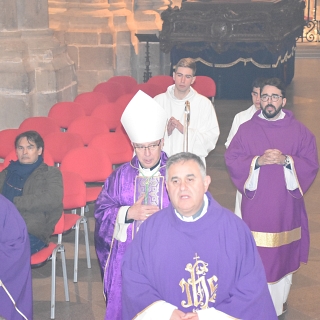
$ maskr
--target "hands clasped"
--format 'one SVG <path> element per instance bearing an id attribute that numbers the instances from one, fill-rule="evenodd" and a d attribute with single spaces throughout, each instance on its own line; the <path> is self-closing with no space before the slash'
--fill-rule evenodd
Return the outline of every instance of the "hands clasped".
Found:
<path id="1" fill-rule="evenodd" d="M 167 129 L 168 135 L 169 137 L 176 128 L 180 133 L 184 134 L 183 133 L 184 127 L 180 122 L 180 121 L 173 117 L 171 117 L 168 122 Z"/>
<path id="2" fill-rule="evenodd" d="M 144 195 L 141 195 L 139 199 L 129 208 L 127 215 L 127 219 L 130 220 L 132 219 L 137 220 L 143 221 L 145 220 L 153 214 L 158 211 L 159 211 L 159 207 L 154 205 L 146 205 L 141 203 L 144 201 Z"/>
<path id="3" fill-rule="evenodd" d="M 285 155 L 283 155 L 281 151 L 277 149 L 267 149 L 264 153 L 263 155 L 258 158 L 258 165 L 260 166 L 272 164 L 284 165 L 285 159 Z"/>

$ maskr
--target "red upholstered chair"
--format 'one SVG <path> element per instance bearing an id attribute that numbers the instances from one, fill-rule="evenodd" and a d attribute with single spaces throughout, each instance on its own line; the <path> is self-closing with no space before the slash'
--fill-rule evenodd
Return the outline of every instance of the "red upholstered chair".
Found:
<path id="1" fill-rule="evenodd" d="M 117 103 L 111 102 L 107 103 L 105 103 L 98 106 L 94 109 L 91 116 L 94 117 L 101 119 L 105 122 L 110 131 L 115 131 L 117 127 L 121 124 L 120 120 L 123 111 L 118 107 Z"/>
<path id="2" fill-rule="evenodd" d="M 79 174 L 87 185 L 86 192 L 86 202 L 92 202 L 96 200 L 102 188 L 103 183 L 106 179 L 112 172 L 112 165 L 110 160 L 108 156 L 101 150 L 95 148 L 89 147 L 83 147 L 81 148 L 77 148 L 69 151 L 63 159 L 60 167 L 61 171 L 70 171 Z"/>
<path id="3" fill-rule="evenodd" d="M 48 117 L 55 119 L 58 124 L 63 131 L 67 130 L 71 122 L 75 119 L 86 115 L 84 108 L 81 104 L 74 102 L 69 102 L 59 102 L 52 106 L 48 114 Z"/>
<path id="4" fill-rule="evenodd" d="M 148 80 L 147 83 L 152 84 L 154 84 L 160 87 L 161 92 L 159 93 L 164 93 L 170 85 L 173 85 L 174 83 L 173 77 L 168 75 L 155 75 Z"/>
<path id="5" fill-rule="evenodd" d="M 59 243 L 50 242 L 47 247 L 44 248 L 39 251 L 31 256 L 31 267 L 34 268 L 43 266 L 51 257 L 52 264 L 51 279 L 51 317 L 49 318 L 54 319 L 55 317 L 55 302 L 56 280 L 56 258 L 58 251 L 61 255 L 61 257 L 63 276 L 65 296 L 65 300 L 69 302 L 69 291 L 68 286 L 66 266 L 65 249 L 63 244 Z M 64 229 L 64 218 L 63 214 L 55 227 L 54 234 L 61 234 Z"/>
<path id="6" fill-rule="evenodd" d="M 83 141 L 84 145 L 88 145 L 88 144 L 93 137 L 98 134 L 105 133 L 109 132 L 110 131 L 106 124 L 103 120 L 96 117 L 90 116 L 85 116 L 76 119 L 69 125 L 68 132 L 71 133 L 79 134 L 81 137 Z"/>
<path id="7" fill-rule="evenodd" d="M 81 177 L 77 174 L 73 172 L 65 171 L 61 171 L 63 180 L 64 193 L 63 202 L 63 206 L 64 210 L 72 210 L 74 213 L 64 213 L 64 226 L 63 233 L 73 229 L 75 230 L 75 238 L 74 261 L 74 278 L 73 280 L 76 284 L 78 277 L 78 270 L 79 238 L 80 224 L 83 224 L 84 230 L 86 253 L 87 263 L 87 267 L 91 268 L 90 250 L 88 232 L 87 219 L 84 215 L 84 208 L 86 204 L 86 187 L 84 182 Z M 81 207 L 81 214 L 80 216 L 76 214 L 76 209 Z M 62 234 L 58 234 L 58 242 L 61 243 L 62 241 Z"/>
<path id="8" fill-rule="evenodd" d="M 133 92 L 135 94 L 140 90 L 147 94 L 152 98 L 161 93 L 162 93 L 162 91 L 161 87 L 155 84 L 151 83 L 140 83 L 142 84 L 138 84 L 134 87 Z"/>
<path id="9" fill-rule="evenodd" d="M 87 116 L 91 115 L 92 112 L 97 105 L 104 103 L 109 101 L 107 97 L 103 93 L 99 92 L 84 92 L 86 93 L 79 94 L 74 100 L 74 102 L 81 104 L 83 107 Z"/>
<path id="10" fill-rule="evenodd" d="M 19 134 L 21 131 L 18 129 L 5 129 L 0 131 L 0 158 L 4 159 L 11 151 L 15 149 L 15 144 L 14 146 L 15 139 Z"/>
<path id="11" fill-rule="evenodd" d="M 137 81 L 133 77 L 129 76 L 113 76 L 106 82 L 111 82 L 120 83 L 123 87 L 126 93 L 131 93 L 133 88 L 137 85 Z"/>
<path id="12" fill-rule="evenodd" d="M 125 88 L 123 87 L 121 83 L 115 82 L 107 82 L 109 81 L 98 84 L 93 90 L 93 92 L 98 92 L 103 93 L 107 97 L 110 102 L 114 102 L 121 96 L 125 94 L 126 94 Z"/>
<path id="13" fill-rule="evenodd" d="M 90 147 L 96 148 L 102 150 L 107 154 L 110 159 L 111 163 L 115 166 L 115 165 L 120 164 L 127 162 L 131 160 L 133 156 L 133 148 L 129 139 L 123 132 L 119 130 L 119 131 L 115 132 L 111 132 L 106 134 L 101 134 L 94 137 L 89 144 L 89 148 Z"/>
<path id="14" fill-rule="evenodd" d="M 26 119 L 20 124 L 19 128 L 20 132 L 31 131 L 29 130 L 37 131 L 41 136 L 43 138 L 48 134 L 52 132 L 56 132 L 60 131 L 60 128 L 58 124 L 55 119 L 47 117 L 32 117 Z"/>
<path id="15" fill-rule="evenodd" d="M 15 149 L 14 142 L 15 142 L 15 138 L 19 135 L 20 131 L 19 129 L 5 129 L 0 131 L 0 158 L 4 160 L 9 153 Z M 4 163 L 0 161 L 0 171 L 2 171 L 5 167 Z"/>
<path id="16" fill-rule="evenodd" d="M 216 92 L 216 86 L 215 81 L 211 78 L 207 76 L 196 76 L 196 79 L 192 86 L 198 93 L 203 95 L 206 97 L 210 98 L 212 101 L 213 103 Z"/>
<path id="17" fill-rule="evenodd" d="M 45 151 L 50 153 L 56 166 L 59 166 L 64 156 L 72 149 L 84 146 L 83 140 L 79 134 L 67 132 L 55 132 L 47 135 L 44 139 Z"/>
<path id="18" fill-rule="evenodd" d="M 122 114 L 128 104 L 132 99 L 134 97 L 135 93 L 131 93 L 124 95 L 116 100 L 116 104 L 122 116 Z"/>
<path id="19" fill-rule="evenodd" d="M 14 161 L 18 160 L 18 159 L 16 155 L 16 151 L 14 150 L 12 150 L 7 156 L 4 161 L 3 163 L 4 167 L 2 168 L 6 168 L 9 164 L 11 160 L 15 160 Z M 49 166 L 54 166 L 54 162 L 53 158 L 50 153 L 51 152 L 46 151 L 45 150 L 43 154 L 44 160 L 44 162 Z"/>

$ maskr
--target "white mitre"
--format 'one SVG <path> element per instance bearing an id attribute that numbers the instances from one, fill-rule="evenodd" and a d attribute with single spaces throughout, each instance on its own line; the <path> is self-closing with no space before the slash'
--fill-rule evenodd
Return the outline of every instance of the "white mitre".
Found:
<path id="1" fill-rule="evenodd" d="M 162 107 L 152 98 L 141 90 L 139 90 L 129 103 L 123 113 L 121 117 L 121 122 L 129 137 L 132 143 L 141 143 L 152 142 L 163 138 L 164 136 L 167 119 L 166 113 Z"/>

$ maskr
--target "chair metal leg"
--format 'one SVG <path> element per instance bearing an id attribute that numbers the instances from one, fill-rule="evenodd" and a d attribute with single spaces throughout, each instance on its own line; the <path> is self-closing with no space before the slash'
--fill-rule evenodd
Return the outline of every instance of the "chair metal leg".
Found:
<path id="1" fill-rule="evenodd" d="M 75 283 L 77 282 L 78 264 L 78 256 L 79 238 L 79 225 L 81 221 L 82 220 L 78 220 L 75 227 L 75 243 L 74 260 L 74 278 L 73 282 Z"/>
<path id="2" fill-rule="evenodd" d="M 55 284 L 56 278 L 56 254 L 59 247 L 57 247 L 53 250 L 52 255 L 52 266 L 51 285 L 51 319 L 55 319 L 55 290 L 56 282 Z"/>
<path id="3" fill-rule="evenodd" d="M 65 251 L 64 246 L 60 244 L 60 245 L 55 248 L 52 253 L 52 271 L 51 278 L 52 276 L 51 283 L 51 319 L 55 319 L 55 302 L 56 282 L 56 259 L 57 251 L 61 253 L 62 266 L 63 276 L 65 295 L 66 301 L 69 301 L 69 294 L 67 278 L 66 264 Z"/>
<path id="4" fill-rule="evenodd" d="M 82 219 L 82 222 L 84 227 L 85 243 L 86 249 L 87 265 L 88 268 L 91 268 L 91 264 L 90 251 L 89 240 L 88 233 L 88 229 L 87 218 L 83 217 L 86 219 Z"/>
<path id="5" fill-rule="evenodd" d="M 61 254 L 62 269 L 63 275 L 64 287 L 65 293 L 65 297 L 66 301 L 70 301 L 69 296 L 68 282 L 67 273 L 66 264 L 65 249 L 63 245 L 61 245 L 59 251 Z"/>

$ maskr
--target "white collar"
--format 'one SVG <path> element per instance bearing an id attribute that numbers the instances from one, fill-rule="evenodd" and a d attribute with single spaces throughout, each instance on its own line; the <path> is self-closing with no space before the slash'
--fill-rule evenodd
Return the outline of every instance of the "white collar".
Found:
<path id="1" fill-rule="evenodd" d="M 263 119 L 267 120 L 268 121 L 275 121 L 280 120 L 284 118 L 286 114 L 284 113 L 282 109 L 281 110 L 279 116 L 277 119 L 269 119 L 265 118 L 262 112 L 262 110 L 258 116 Z"/>
<path id="2" fill-rule="evenodd" d="M 175 210 L 175 213 L 180 220 L 187 222 L 194 222 L 198 220 L 204 216 L 207 212 L 208 208 L 208 198 L 206 194 L 205 193 L 203 198 L 204 200 L 204 205 L 201 213 L 195 218 L 192 217 L 194 216 L 187 217 L 182 215 Z"/>
<path id="3" fill-rule="evenodd" d="M 140 164 L 139 162 L 139 172 L 142 176 L 149 177 L 156 175 L 156 174 L 159 170 L 160 169 L 160 165 L 161 161 L 159 161 L 158 165 L 152 170 L 143 168 Z"/>

